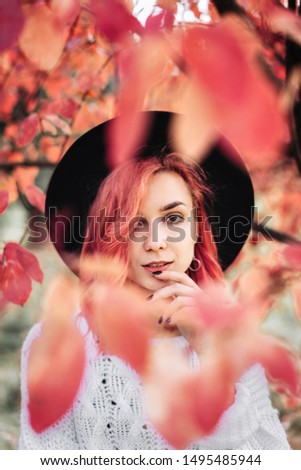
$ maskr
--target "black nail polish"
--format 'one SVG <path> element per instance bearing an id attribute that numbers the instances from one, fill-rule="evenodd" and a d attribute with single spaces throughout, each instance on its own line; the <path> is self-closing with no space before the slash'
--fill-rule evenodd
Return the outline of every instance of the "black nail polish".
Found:
<path id="1" fill-rule="evenodd" d="M 156 271 L 151 274 L 155 275 L 159 275 L 163 272 L 161 271 Z"/>
<path id="2" fill-rule="evenodd" d="M 151 295 L 150 295 L 145 299 L 147 300 L 151 300 L 153 298 L 153 294 Z"/>
<path id="3" fill-rule="evenodd" d="M 161 316 L 158 321 L 159 324 L 161 324 L 163 320 L 163 316 Z"/>

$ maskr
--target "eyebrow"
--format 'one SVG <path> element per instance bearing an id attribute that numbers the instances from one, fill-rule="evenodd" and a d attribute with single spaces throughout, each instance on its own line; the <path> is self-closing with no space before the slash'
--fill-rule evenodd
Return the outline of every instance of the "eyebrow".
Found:
<path id="1" fill-rule="evenodd" d="M 180 205 L 188 206 L 183 202 L 179 201 L 175 201 L 173 202 L 172 202 L 166 205 L 161 208 L 160 209 L 161 212 L 163 212 L 174 208 Z"/>

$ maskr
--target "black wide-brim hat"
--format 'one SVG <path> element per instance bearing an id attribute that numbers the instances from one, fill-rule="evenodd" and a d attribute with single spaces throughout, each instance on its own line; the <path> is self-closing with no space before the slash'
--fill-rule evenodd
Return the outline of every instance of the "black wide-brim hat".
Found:
<path id="1" fill-rule="evenodd" d="M 104 179 L 111 171 L 106 158 L 109 129 L 116 117 L 91 129 L 72 144 L 57 166 L 50 181 L 46 197 L 46 208 L 47 226 L 51 240 L 62 259 L 77 274 L 77 265 L 75 261 L 80 255 L 85 236 L 87 217 L 92 204 Z M 225 139 L 221 137 L 220 141 L 211 148 L 207 155 L 201 157 L 200 168 L 205 171 L 207 178 L 207 183 L 214 193 L 213 201 L 207 201 L 206 210 L 217 247 L 220 265 L 224 271 L 236 258 L 243 246 L 250 232 L 252 221 L 254 201 L 254 193 L 251 180 L 241 159 L 237 153 Z M 147 115 L 149 126 L 145 133 L 144 140 L 133 155 L 136 160 L 145 159 L 155 155 L 167 154 L 176 151 L 172 142 L 169 131 L 173 113 L 157 111 L 148 111 Z"/>

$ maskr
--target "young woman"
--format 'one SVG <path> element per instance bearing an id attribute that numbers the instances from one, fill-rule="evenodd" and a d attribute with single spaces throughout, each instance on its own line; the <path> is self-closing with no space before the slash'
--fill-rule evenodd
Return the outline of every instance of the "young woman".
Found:
<path id="1" fill-rule="evenodd" d="M 153 319 L 153 336 L 158 341 L 169 341 L 177 350 L 190 351 L 192 363 L 197 366 L 202 358 L 201 341 L 188 319 L 196 295 L 205 280 L 221 280 L 223 271 L 235 258 L 247 237 L 250 228 L 253 191 L 248 175 L 225 158 L 226 143 L 222 142 L 209 153 L 202 167 L 173 152 L 167 136 L 171 115 L 167 113 L 148 113 L 152 120 L 151 131 L 147 144 L 139 148 L 133 158 L 111 172 L 100 160 L 97 148 L 104 155 L 105 137 L 109 123 L 99 126 L 86 134 L 71 147 L 59 165 L 51 181 L 47 195 L 48 226 L 51 238 L 63 259 L 76 272 L 78 268 L 75 255 L 103 254 L 122 261 L 124 268 L 113 281 L 118 285 L 134 286 L 148 303 L 164 302 L 164 309 Z M 20 447 L 28 449 L 169 449 L 173 448 L 151 425 L 146 412 L 140 378 L 129 365 L 118 357 L 98 352 L 97 339 L 80 314 L 79 327 L 85 337 L 88 365 L 80 392 L 71 409 L 59 422 L 38 435 L 30 427 L 27 408 L 26 368 L 30 344 L 39 333 L 40 325 L 35 326 L 25 342 L 22 359 L 22 402 Z M 236 386 L 235 400 L 225 412 L 211 435 L 190 444 L 190 449 L 289 449 L 288 443 L 276 411 L 271 406 L 266 378 L 261 365 L 255 365 L 241 377 Z M 65 233 L 73 233 L 70 240 Z"/>

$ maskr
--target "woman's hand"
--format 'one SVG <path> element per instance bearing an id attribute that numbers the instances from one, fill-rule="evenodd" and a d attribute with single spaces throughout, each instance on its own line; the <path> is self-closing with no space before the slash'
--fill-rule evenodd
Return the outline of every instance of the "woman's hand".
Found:
<path id="1" fill-rule="evenodd" d="M 172 330 L 178 329 L 181 335 L 183 335 L 196 352 L 200 352 L 201 346 L 201 331 L 200 324 L 197 318 L 195 297 L 201 290 L 199 286 L 186 274 L 167 270 L 156 276 L 156 278 L 166 285 L 154 292 L 151 303 L 159 301 L 165 301 L 165 305 L 164 312 L 157 322 L 165 329 Z M 170 282 L 167 286 L 165 282 Z"/>

